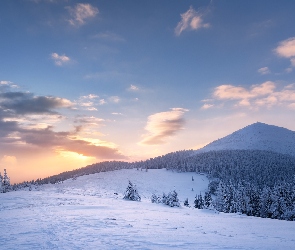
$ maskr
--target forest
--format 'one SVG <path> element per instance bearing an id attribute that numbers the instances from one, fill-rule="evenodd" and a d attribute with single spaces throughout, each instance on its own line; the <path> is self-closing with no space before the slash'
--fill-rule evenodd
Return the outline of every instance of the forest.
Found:
<path id="1" fill-rule="evenodd" d="M 239 213 L 266 218 L 289 220 L 295 220 L 295 158 L 289 155 L 261 150 L 229 150 L 211 151 L 203 153 L 199 153 L 193 150 L 183 150 L 152 158 L 145 161 L 131 162 L 107 161 L 94 164 L 78 169 L 61 173 L 50 177 L 12 185 L 10 190 L 16 190 L 33 185 L 51 184 L 58 183 L 71 178 L 75 179 L 79 176 L 115 170 L 135 168 L 141 171 L 148 171 L 148 169 L 159 169 L 166 168 L 167 170 L 179 172 L 194 172 L 204 174 L 209 178 L 208 192 L 214 197 L 213 205 L 216 210 L 227 213 Z"/>

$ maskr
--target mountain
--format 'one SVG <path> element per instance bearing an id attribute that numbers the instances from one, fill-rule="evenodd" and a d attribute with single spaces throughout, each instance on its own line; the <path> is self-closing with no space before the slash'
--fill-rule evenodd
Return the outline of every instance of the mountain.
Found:
<path id="1" fill-rule="evenodd" d="M 215 141 L 196 151 L 199 152 L 203 152 L 223 150 L 265 150 L 295 156 L 295 132 L 281 127 L 266 124 L 258 122 L 253 124 L 239 130 L 229 135 Z"/>

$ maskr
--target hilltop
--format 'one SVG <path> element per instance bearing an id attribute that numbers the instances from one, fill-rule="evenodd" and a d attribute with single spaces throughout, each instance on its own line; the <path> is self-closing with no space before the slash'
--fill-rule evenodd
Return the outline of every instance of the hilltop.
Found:
<path id="1" fill-rule="evenodd" d="M 295 156 L 295 132 L 282 127 L 280 127 L 263 123 L 258 122 L 247 126 L 234 132 L 233 133 L 222 138 L 214 141 L 210 143 L 204 147 L 195 152 L 203 152 L 225 150 L 262 150 L 271 151 L 284 154 Z"/>

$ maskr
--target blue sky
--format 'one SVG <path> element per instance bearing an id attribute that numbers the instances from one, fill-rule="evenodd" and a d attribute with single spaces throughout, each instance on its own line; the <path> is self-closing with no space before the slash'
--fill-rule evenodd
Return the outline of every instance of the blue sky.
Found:
<path id="1" fill-rule="evenodd" d="M 45 176 L 104 160 L 140 160 L 183 149 L 195 149 L 257 121 L 284 127 L 294 130 L 295 92 L 294 74 L 295 70 L 295 1 L 242 1 L 236 0 L 202 1 L 132 1 L 6 0 L 0 2 L 0 35 L 1 39 L 0 88 L 0 169 L 7 168 L 13 182 Z"/>

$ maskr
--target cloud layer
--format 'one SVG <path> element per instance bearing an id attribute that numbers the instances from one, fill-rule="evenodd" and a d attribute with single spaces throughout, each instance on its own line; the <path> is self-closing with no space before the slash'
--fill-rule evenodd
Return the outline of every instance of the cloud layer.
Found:
<path id="1" fill-rule="evenodd" d="M 162 144 L 166 142 L 166 139 L 176 134 L 180 130 L 182 130 L 185 123 L 185 121 L 183 117 L 184 113 L 188 111 L 187 109 L 179 108 L 172 108 L 170 111 L 162 112 L 154 114 L 149 116 L 145 130 L 149 133 L 144 135 L 141 144 L 154 145 L 158 144 Z"/>
<path id="2" fill-rule="evenodd" d="M 93 141 L 81 137 L 82 131 L 85 135 L 88 133 L 94 135 L 93 131 L 104 121 L 94 117 L 79 117 L 75 120 L 76 126 L 73 130 L 60 132 L 55 131 L 54 123 L 62 121 L 63 117 L 59 112 L 62 108 L 71 109 L 74 107 L 74 103 L 64 98 L 49 96 L 36 96 L 31 93 L 19 91 L 12 91 L 13 82 L 1 81 L 1 85 L 6 86 L 6 89 L 0 88 L 0 148 L 4 147 L 13 149 L 28 148 L 31 146 L 47 151 L 51 151 L 55 152 L 66 151 L 74 152 L 86 156 L 96 157 L 102 159 L 121 159 L 125 158 L 112 143 L 105 142 L 97 140 Z M 97 96 L 89 94 L 88 99 L 95 99 Z M 50 116 L 53 124 L 48 123 Z"/>

